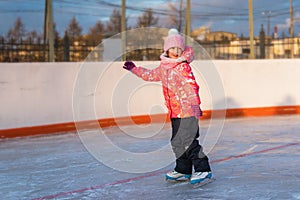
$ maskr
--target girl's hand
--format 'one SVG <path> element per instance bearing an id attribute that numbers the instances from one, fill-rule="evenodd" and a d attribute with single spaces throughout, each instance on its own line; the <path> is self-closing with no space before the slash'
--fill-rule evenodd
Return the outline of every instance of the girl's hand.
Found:
<path id="1" fill-rule="evenodd" d="M 131 61 L 126 61 L 123 66 L 123 68 L 130 71 L 135 67 L 136 67 L 134 63 Z"/>

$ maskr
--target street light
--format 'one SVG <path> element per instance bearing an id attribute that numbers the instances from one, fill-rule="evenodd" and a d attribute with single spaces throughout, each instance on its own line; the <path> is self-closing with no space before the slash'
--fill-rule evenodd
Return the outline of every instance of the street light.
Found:
<path id="1" fill-rule="evenodd" d="M 270 11 L 266 12 L 262 12 L 262 15 L 267 16 L 268 22 L 267 36 L 270 36 L 270 20 L 272 12 L 273 11 Z"/>

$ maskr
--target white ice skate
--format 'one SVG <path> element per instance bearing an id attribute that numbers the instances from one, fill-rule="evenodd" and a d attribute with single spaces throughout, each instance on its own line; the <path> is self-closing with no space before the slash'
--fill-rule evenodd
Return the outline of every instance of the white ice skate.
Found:
<path id="1" fill-rule="evenodd" d="M 190 174 L 184 174 L 174 171 L 170 171 L 172 172 L 168 172 L 165 177 L 166 177 L 166 180 L 169 181 L 186 181 L 190 180 L 191 176 Z"/>
<path id="2" fill-rule="evenodd" d="M 195 172 L 192 176 L 190 180 L 190 183 L 194 188 L 202 186 L 207 184 L 210 183 L 215 180 L 212 176 L 212 173 L 210 172 Z"/>

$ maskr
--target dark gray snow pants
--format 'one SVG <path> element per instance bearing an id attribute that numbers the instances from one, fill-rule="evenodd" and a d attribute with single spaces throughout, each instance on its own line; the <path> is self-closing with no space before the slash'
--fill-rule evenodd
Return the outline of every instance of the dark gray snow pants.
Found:
<path id="1" fill-rule="evenodd" d="M 172 134 L 171 143 L 173 151 L 176 157 L 176 166 L 174 170 L 180 173 L 187 174 L 191 174 L 193 170 L 193 165 L 195 172 L 200 172 L 211 171 L 208 159 L 208 157 L 204 154 L 203 149 L 198 140 L 199 134 L 199 129 L 198 120 L 194 117 L 190 117 L 186 118 L 171 118 L 172 128 Z"/>

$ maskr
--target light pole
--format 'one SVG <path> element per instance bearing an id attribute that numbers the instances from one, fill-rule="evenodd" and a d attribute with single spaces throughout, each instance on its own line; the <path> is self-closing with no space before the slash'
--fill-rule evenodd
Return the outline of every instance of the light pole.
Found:
<path id="1" fill-rule="evenodd" d="M 270 20 L 272 12 L 273 11 L 269 11 L 267 12 L 262 12 L 262 15 L 267 16 L 268 25 L 267 30 L 267 36 L 270 36 Z"/>

